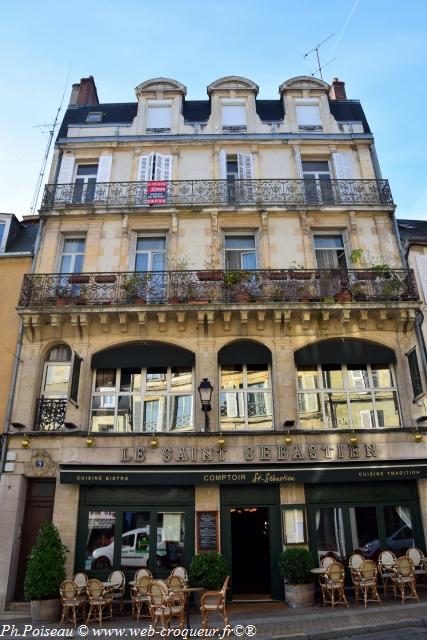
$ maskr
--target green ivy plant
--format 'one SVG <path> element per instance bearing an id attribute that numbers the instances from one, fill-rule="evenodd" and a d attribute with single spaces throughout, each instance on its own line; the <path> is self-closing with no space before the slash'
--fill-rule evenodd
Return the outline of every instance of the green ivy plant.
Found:
<path id="1" fill-rule="evenodd" d="M 285 580 L 286 583 L 294 585 L 307 584 L 314 582 L 314 576 L 311 572 L 315 565 L 311 552 L 302 547 L 289 547 L 281 553 L 278 564 L 281 574 Z"/>
<path id="2" fill-rule="evenodd" d="M 40 530 L 35 543 L 28 557 L 27 565 L 24 583 L 24 591 L 26 600 L 41 600 L 58 598 L 60 585 L 66 579 L 65 566 L 66 554 L 68 550 L 66 546 L 62 543 L 57 527 L 51 523 L 45 523 Z"/>
<path id="3" fill-rule="evenodd" d="M 195 555 L 190 563 L 189 572 L 189 578 L 191 586 L 214 590 L 219 590 L 222 586 L 226 578 L 229 573 L 227 564 L 225 558 L 219 553 L 213 551 L 207 553 Z"/>

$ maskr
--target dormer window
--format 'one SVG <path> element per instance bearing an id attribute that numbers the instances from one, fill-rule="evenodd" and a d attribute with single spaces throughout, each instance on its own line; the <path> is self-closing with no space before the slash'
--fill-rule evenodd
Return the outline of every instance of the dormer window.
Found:
<path id="1" fill-rule="evenodd" d="M 246 131 L 247 127 L 246 118 L 246 106 L 244 101 L 228 100 L 223 100 L 221 106 L 221 112 L 222 132 L 233 132 Z"/>
<path id="2" fill-rule="evenodd" d="M 103 113 L 101 112 L 89 112 L 86 118 L 86 123 L 101 123 L 103 118 Z"/>
<path id="3" fill-rule="evenodd" d="M 299 131 L 322 131 L 323 129 L 320 114 L 319 104 L 317 100 L 313 100 L 301 100 L 296 102 L 296 114 Z"/>
<path id="4" fill-rule="evenodd" d="M 148 103 L 146 133 L 170 133 L 171 129 L 172 113 L 171 105 L 170 101 L 157 101 Z"/>

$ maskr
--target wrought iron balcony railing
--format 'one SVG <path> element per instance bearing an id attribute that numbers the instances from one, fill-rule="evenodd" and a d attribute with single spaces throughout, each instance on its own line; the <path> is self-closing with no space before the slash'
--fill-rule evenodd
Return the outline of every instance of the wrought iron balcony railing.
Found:
<path id="1" fill-rule="evenodd" d="M 137 182 L 117 182 L 89 184 L 46 184 L 41 205 L 42 211 L 70 206 L 84 205 L 94 207 L 128 207 L 173 206 L 252 206 L 263 205 L 300 207 L 315 206 L 379 206 L 394 207 L 388 180 L 333 179 L 329 180 L 302 179 L 260 179 L 258 180 L 192 180 Z"/>
<path id="2" fill-rule="evenodd" d="M 260 269 L 235 271 L 219 270 L 205 270 L 64 274 L 28 274 L 24 276 L 19 303 L 21 307 L 42 307 L 84 305 L 110 305 L 115 306 L 138 305 L 231 303 L 320 302 L 402 301 L 419 300 L 413 271 L 401 269 L 363 270 L 298 270 Z"/>
<path id="3" fill-rule="evenodd" d="M 58 399 L 43 397 L 43 396 L 38 400 L 34 428 L 35 431 L 56 431 L 64 428 L 65 415 L 67 403 L 67 399 Z"/>

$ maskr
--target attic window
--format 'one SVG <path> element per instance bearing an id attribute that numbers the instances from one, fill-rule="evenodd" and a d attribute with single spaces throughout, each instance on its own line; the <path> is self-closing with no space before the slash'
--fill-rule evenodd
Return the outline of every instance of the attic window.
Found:
<path id="1" fill-rule="evenodd" d="M 103 117 L 103 113 L 101 112 L 89 112 L 87 116 L 86 121 L 88 123 L 98 123 L 102 122 Z"/>

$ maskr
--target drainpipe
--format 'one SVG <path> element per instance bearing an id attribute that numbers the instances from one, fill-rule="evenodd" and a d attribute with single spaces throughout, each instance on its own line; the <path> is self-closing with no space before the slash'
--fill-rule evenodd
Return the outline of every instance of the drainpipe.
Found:
<path id="1" fill-rule="evenodd" d="M 4 426 L 2 437 L 2 442 L 0 462 L 0 474 L 3 473 L 6 460 L 7 438 L 10 426 L 10 421 L 12 413 L 14 396 L 15 392 L 20 359 L 24 329 L 22 321 L 21 319 L 19 329 L 13 367 L 11 384 L 9 390 Z M 34 273 L 35 270 L 36 260 L 41 240 L 44 224 L 44 220 L 40 219 L 39 226 L 35 242 L 32 262 L 30 269 L 30 273 Z"/>

